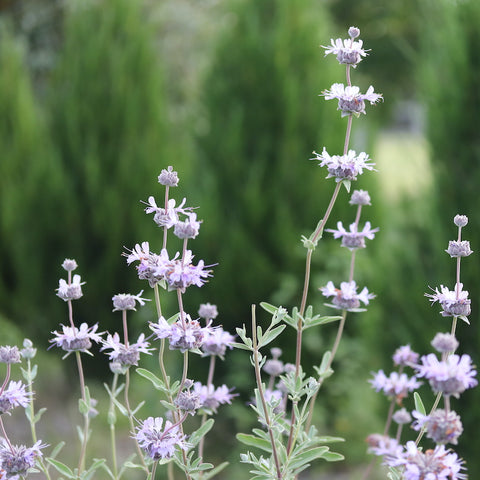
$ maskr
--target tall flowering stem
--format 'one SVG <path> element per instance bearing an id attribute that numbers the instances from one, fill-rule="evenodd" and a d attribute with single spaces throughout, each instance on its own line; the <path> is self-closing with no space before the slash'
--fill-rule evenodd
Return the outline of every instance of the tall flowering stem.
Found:
<path id="1" fill-rule="evenodd" d="M 312 247 L 307 250 L 305 266 L 305 273 L 303 289 L 300 308 L 300 315 L 303 316 L 305 312 L 310 281 L 311 264 L 314 247 L 322 235 L 324 228 L 332 210 L 339 193 L 342 184 L 339 182 L 336 186 L 324 216 L 322 220 L 319 223 L 311 238 Z M 296 374 L 298 377 L 301 361 L 302 339 L 303 326 L 300 317 L 297 326 L 296 356 L 295 367 Z"/>
<path id="2" fill-rule="evenodd" d="M 377 392 L 381 390 L 389 396 L 395 395 L 397 403 L 405 396 L 405 392 L 415 390 L 420 382 L 416 379 L 426 379 L 435 396 L 433 405 L 427 414 L 420 396 L 415 392 L 415 410 L 411 413 L 415 419 L 412 424 L 413 429 L 419 431 L 415 442 L 400 443 L 401 426 L 412 421 L 401 409 L 389 416 L 399 425 L 395 438 L 389 438 L 387 429 L 383 435 L 369 435 L 370 452 L 383 457 L 384 463 L 390 467 L 390 477 L 401 479 L 444 478 L 459 480 L 466 478 L 464 463 L 451 448 L 446 449 L 445 444 L 456 445 L 463 429 L 460 417 L 452 408 L 452 396 L 457 398 L 467 389 L 475 387 L 478 383 L 475 370 L 469 355 L 459 355 L 454 353 L 460 345 L 455 335 L 459 318 L 469 325 L 470 300 L 460 280 L 460 268 L 461 258 L 469 256 L 472 252 L 468 241 L 463 241 L 461 237 L 461 229 L 467 225 L 469 219 L 463 215 L 456 215 L 453 221 L 458 228 L 457 239 L 449 242 L 447 253 L 456 260 L 455 277 L 455 286 L 453 291 L 442 285 L 426 295 L 434 305 L 437 301 L 442 308 L 441 317 L 452 317 L 450 333 L 437 333 L 430 344 L 438 352 L 421 356 L 411 351 L 408 346 L 398 348 L 393 358 L 395 363 L 413 368 L 416 375 L 409 380 L 403 374 L 387 377 L 380 370 L 371 382 Z M 424 434 L 436 444 L 435 449 L 423 449 L 419 446 Z M 438 407 L 443 398 L 443 409 Z M 363 478 L 368 478 L 369 468 Z"/>
<path id="3" fill-rule="evenodd" d="M 303 316 L 306 309 L 310 278 L 311 261 L 314 248 L 321 237 L 342 185 L 349 189 L 351 180 L 356 180 L 358 174 L 362 173 L 363 168 L 372 169 L 372 164 L 367 162 L 369 156 L 362 154 L 355 158 L 355 151 L 349 151 L 353 117 L 365 112 L 365 100 L 375 103 L 382 95 L 373 94 L 373 87 L 364 95 L 360 95 L 358 87 L 352 87 L 351 80 L 351 67 L 355 68 L 366 54 L 361 41 L 354 41 L 360 32 L 354 27 L 350 27 L 349 32 L 350 39 L 332 41 L 332 47 L 326 47 L 326 55 L 333 52 L 340 63 L 346 65 L 346 88 L 341 84 L 334 84 L 330 91 L 326 90 L 323 94 L 327 100 L 334 98 L 338 99 L 339 103 L 338 109 L 342 111 L 342 117 L 347 115 L 347 121 L 343 152 L 341 157 L 335 156 L 331 158 L 325 150 L 321 155 L 316 154 L 321 166 L 327 166 L 329 171 L 329 177 L 335 177 L 337 184 L 324 216 L 311 236 L 308 241 L 304 241 L 307 251 L 304 283 L 297 327 L 297 335 L 295 369 L 297 379 L 300 371 L 301 359 Z M 333 360 L 342 336 L 346 318 L 346 309 L 344 309 L 339 324 L 335 341 L 328 364 L 329 369 Z M 295 410 L 293 408 L 288 446 L 288 451 L 290 451 L 293 439 L 293 426 L 295 419 Z M 316 398 L 318 394 L 318 389 L 310 404 L 307 428 L 309 428 L 311 421 Z M 353 283 L 353 273 L 355 257 L 355 250 L 352 250 L 352 258 L 350 266 L 349 283 Z M 358 231 L 358 224 L 361 208 L 359 204 L 354 228 Z M 324 379 L 319 379 L 320 385 Z"/>

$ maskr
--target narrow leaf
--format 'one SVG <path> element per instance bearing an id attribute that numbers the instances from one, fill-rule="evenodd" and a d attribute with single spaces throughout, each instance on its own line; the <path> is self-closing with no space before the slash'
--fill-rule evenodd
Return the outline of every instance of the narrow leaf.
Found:
<path id="1" fill-rule="evenodd" d="M 301 453 L 293 453 L 293 458 L 290 463 L 289 466 L 293 469 L 301 468 L 304 465 L 318 458 L 321 458 L 327 451 L 328 453 L 329 448 L 325 446 L 320 447 L 316 447 Z"/>
<path id="2" fill-rule="evenodd" d="M 211 478 L 212 478 L 223 470 L 228 466 L 228 462 L 224 462 L 219 465 L 208 472 L 206 472 L 202 475 L 202 479 L 204 480 L 208 480 Z"/>
<path id="3" fill-rule="evenodd" d="M 57 471 L 63 475 L 67 476 L 67 478 L 75 479 L 77 477 L 74 473 L 67 465 L 63 464 L 63 463 L 51 458 L 46 458 L 47 462 L 49 462 Z"/>
<path id="4" fill-rule="evenodd" d="M 48 458 L 53 459 L 54 459 L 65 445 L 65 443 L 66 442 L 62 441 L 55 446 L 50 457 Z"/>
<path id="5" fill-rule="evenodd" d="M 326 452 L 326 453 L 322 455 L 322 458 L 329 462 L 340 461 L 344 460 L 344 456 L 338 453 L 334 452 Z"/>
<path id="6" fill-rule="evenodd" d="M 34 424 L 36 424 L 40 419 L 42 415 L 46 412 L 47 408 L 41 408 L 35 415 L 33 421 Z"/>
<path id="7" fill-rule="evenodd" d="M 305 322 L 304 329 L 317 326 L 322 325 L 340 320 L 343 317 L 339 316 L 328 316 L 318 317 L 316 316 L 311 319 L 307 319 Z"/>
<path id="8" fill-rule="evenodd" d="M 266 302 L 262 302 L 261 301 L 260 306 L 269 313 L 273 315 L 274 314 L 277 312 L 278 308 Z"/>
<path id="9" fill-rule="evenodd" d="M 149 380 L 157 390 L 160 390 L 164 392 L 167 392 L 164 382 L 154 374 L 148 370 L 141 368 L 137 368 L 136 371 L 139 375 Z"/>
<path id="10" fill-rule="evenodd" d="M 205 436 L 211 429 L 213 427 L 214 421 L 211 417 L 198 429 L 192 433 L 189 439 L 189 443 L 194 446 L 195 446 L 200 442 L 201 438 Z"/>
<path id="11" fill-rule="evenodd" d="M 256 447 L 261 449 L 270 453 L 272 452 L 272 448 L 270 442 L 252 435 L 239 433 L 236 436 L 237 440 L 246 445 Z"/>
<path id="12" fill-rule="evenodd" d="M 426 415 L 426 410 L 420 396 L 417 392 L 414 392 L 414 397 L 415 409 L 423 415 Z"/>
<path id="13" fill-rule="evenodd" d="M 269 331 L 267 330 L 261 339 L 259 338 L 259 348 L 266 346 L 268 344 L 281 334 L 281 332 L 287 327 L 284 325 L 280 325 L 276 327 Z"/>

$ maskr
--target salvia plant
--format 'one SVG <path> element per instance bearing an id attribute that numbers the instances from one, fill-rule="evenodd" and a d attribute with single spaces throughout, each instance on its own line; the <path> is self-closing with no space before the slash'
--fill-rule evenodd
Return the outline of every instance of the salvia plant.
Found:
<path id="1" fill-rule="evenodd" d="M 196 259 L 190 247 L 202 226 L 195 209 L 171 196 L 171 190 L 178 186 L 179 178 L 172 166 L 162 170 L 157 180 L 163 189 L 161 202 L 151 195 L 145 203 L 145 213 L 151 216 L 161 232 L 155 245 L 142 241 L 122 253 L 151 294 L 117 294 L 112 297 L 113 313 L 120 316 L 120 332 L 103 332 L 98 324 L 75 323 L 74 304 L 83 297 L 83 284 L 76 261 L 68 258 L 61 264 L 67 276 L 59 280 L 57 295 L 66 305 L 67 320 L 52 333 L 51 346 L 63 350 L 63 358 L 74 356 L 80 386 L 78 435 L 80 448 L 74 465 L 62 459 L 63 442 L 53 446 L 37 438 L 37 425 L 46 409 L 35 409 L 33 384 L 37 376 L 36 347 L 26 338 L 22 346 L 0 346 L 0 362 L 7 366 L 0 392 L 0 414 L 22 407 L 31 429 L 31 446 L 15 444 L 6 416 L 0 415 L 0 479 L 22 479 L 34 471 L 49 479 L 128 478 L 134 468 L 147 480 L 155 480 L 158 468 L 171 480 L 180 472 L 188 480 L 213 478 L 227 466 L 226 462 L 215 466 L 205 459 L 205 437 L 214 426 L 215 415 L 221 406 L 232 403 L 237 395 L 232 387 L 215 383 L 215 362 L 223 360 L 231 348 L 247 350 L 256 383 L 249 405 L 259 425 L 249 433 L 237 433 L 237 440 L 248 448 L 239 458 L 246 465 L 253 480 L 294 480 L 317 460 L 332 462 L 344 459 L 330 447 L 342 438 L 322 435 L 313 423 L 315 406 L 324 382 L 333 374 L 333 366 L 348 314 L 364 312 L 375 295 L 355 280 L 355 257 L 379 231 L 362 218 L 363 209 L 372 203 L 368 192 L 360 189 L 351 192 L 351 183 L 376 166 L 366 153 L 349 148 L 353 122 L 366 112 L 366 107 L 383 99 L 370 85 L 365 92 L 351 83 L 351 73 L 367 55 L 358 28 L 350 27 L 347 39 L 332 40 L 324 55 L 333 54 L 345 69 L 346 83 L 335 83 L 321 94 L 327 100 L 337 99 L 339 112 L 346 122 L 343 152 L 329 153 L 325 147 L 313 157 L 332 180 L 332 198 L 310 236 L 301 238 L 305 251 L 305 273 L 299 304 L 290 310 L 261 302 L 262 314 L 271 320 L 258 322 L 256 305 L 251 306 L 251 324 L 237 328 L 234 336 L 217 323 L 218 307 L 205 302 L 195 313 L 184 310 L 184 297 L 190 288 L 201 287 L 212 277 L 215 266 Z M 442 285 L 425 294 L 433 304 L 439 303 L 442 316 L 451 320 L 450 332 L 436 334 L 431 346 L 438 352 L 420 356 L 405 344 L 392 355 L 396 370 L 389 374 L 381 370 L 369 380 L 375 390 L 389 398 L 390 406 L 384 431 L 368 436 L 369 452 L 382 459 L 390 480 L 451 480 L 467 478 L 464 463 L 448 445 L 456 445 L 463 429 L 459 414 L 452 409 L 451 400 L 478 383 L 470 356 L 456 354 L 459 344 L 455 337 L 458 319 L 468 324 L 471 303 L 460 279 L 460 259 L 472 253 L 469 242 L 462 239 L 462 231 L 469 219 L 460 214 L 453 219 L 458 229 L 458 239 L 450 242 L 446 251 L 456 262 L 456 277 L 452 290 Z M 109 409 L 106 415 L 109 446 L 102 459 L 92 454 L 89 442 L 93 436 L 91 419 L 98 413 L 84 374 L 83 359 L 95 346 L 109 365 L 113 379 L 104 387 Z M 308 303 L 312 257 L 326 231 L 351 253 L 343 282 L 315 286 L 320 298 L 324 297 L 327 315 L 321 315 Z M 305 330 L 328 324 L 337 325 L 332 347 L 312 366 L 302 363 L 302 338 Z M 158 416 L 141 415 L 145 408 L 132 391 L 131 375 L 139 375 L 158 393 L 156 405 L 150 407 Z M 128 316 L 152 300 L 156 314 L 136 339 L 131 335 Z M 325 228 L 342 188 L 348 193 L 353 215 L 346 223 L 338 221 L 335 228 Z M 296 347 L 292 362 L 284 362 L 282 351 L 272 343 L 289 328 L 295 333 Z M 132 454 L 126 458 L 118 456 L 118 416 L 126 417 Z M 206 381 L 190 378 L 189 363 L 196 357 L 205 357 Z M 434 395 L 429 412 L 416 390 L 424 383 L 429 383 Z M 416 441 L 401 442 L 403 425 L 408 424 L 418 433 Z M 143 356 L 156 356 L 155 368 L 146 369 L 140 366 Z M 12 380 L 14 365 L 23 362 L 20 380 Z M 408 411 L 403 401 L 413 392 L 415 410 Z M 164 301 L 166 294 L 174 297 L 174 311 L 166 311 L 173 303 Z M 363 478 L 369 478 L 375 461 L 364 472 Z M 171 249 L 172 235 L 179 250 Z M 419 444 L 426 440 L 436 446 Z M 181 372 L 176 379 L 171 372 Z"/>

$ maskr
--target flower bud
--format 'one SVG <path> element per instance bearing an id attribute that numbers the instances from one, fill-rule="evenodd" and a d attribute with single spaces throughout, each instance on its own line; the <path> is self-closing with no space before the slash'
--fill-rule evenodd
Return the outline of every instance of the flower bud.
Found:
<path id="1" fill-rule="evenodd" d="M 266 361 L 264 367 L 263 365 L 263 370 L 269 375 L 274 376 L 278 376 L 284 372 L 284 366 L 283 362 L 277 359 L 271 359 Z"/>
<path id="2" fill-rule="evenodd" d="M 14 346 L 1 346 L 0 349 L 0 362 L 8 364 L 19 363 L 21 362 L 21 356 L 18 347 Z"/>
<path id="3" fill-rule="evenodd" d="M 282 354 L 282 350 L 280 348 L 276 347 L 275 347 L 270 350 L 271 354 L 274 359 L 278 359 Z"/>
<path id="4" fill-rule="evenodd" d="M 201 304 L 198 311 L 198 315 L 202 318 L 209 320 L 216 318 L 218 315 L 217 305 L 212 305 L 209 303 L 205 303 L 207 304 Z"/>
<path id="5" fill-rule="evenodd" d="M 67 271 L 73 271 L 78 267 L 77 262 L 73 259 L 65 259 L 63 263 L 62 262 L 62 267 Z"/>
<path id="6" fill-rule="evenodd" d="M 192 415 L 194 415 L 197 409 L 199 409 L 202 405 L 199 393 L 195 391 L 187 390 L 180 392 L 174 402 L 177 407 L 181 410 Z"/>
<path id="7" fill-rule="evenodd" d="M 464 215 L 456 215 L 454 218 L 454 223 L 456 226 L 461 228 L 466 226 L 468 223 L 468 217 Z"/>
<path id="8" fill-rule="evenodd" d="M 172 186 L 177 186 L 179 181 L 178 175 L 176 171 L 173 171 L 173 167 L 169 165 L 168 170 L 162 169 L 161 173 L 158 177 L 158 182 L 163 185 L 165 186 L 174 187 Z"/>
<path id="9" fill-rule="evenodd" d="M 368 191 L 360 190 L 355 190 L 353 193 L 349 202 L 352 205 L 371 205 L 371 199 L 369 195 Z"/>
<path id="10" fill-rule="evenodd" d="M 442 333 L 438 332 L 435 336 L 431 343 L 431 344 L 438 352 L 443 353 L 454 352 L 458 347 L 459 343 L 455 336 L 449 333 Z"/>
<path id="11" fill-rule="evenodd" d="M 400 425 L 410 423 L 412 419 L 410 414 L 405 408 L 401 408 L 403 409 L 398 410 L 394 413 L 392 418 L 394 422 Z"/>
<path id="12" fill-rule="evenodd" d="M 470 241 L 449 241 L 449 245 L 446 251 L 452 258 L 465 257 L 470 255 L 474 252 L 470 248 Z"/>
<path id="13" fill-rule="evenodd" d="M 24 348 L 20 351 L 21 357 L 27 359 L 31 359 L 35 357 L 37 350 L 36 348 L 33 348 L 33 344 L 31 340 L 27 339 L 24 339 L 23 344 Z"/>
<path id="14" fill-rule="evenodd" d="M 353 39 L 357 38 L 360 34 L 360 29 L 352 26 L 352 27 L 349 28 L 348 32 L 349 36 Z"/>

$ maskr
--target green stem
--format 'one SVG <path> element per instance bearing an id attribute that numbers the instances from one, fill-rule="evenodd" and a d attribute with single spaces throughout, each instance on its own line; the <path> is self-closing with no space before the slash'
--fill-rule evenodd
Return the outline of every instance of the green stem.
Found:
<path id="1" fill-rule="evenodd" d="M 130 428 L 131 434 L 134 440 L 135 445 L 139 458 L 146 473 L 149 474 L 149 469 L 146 463 L 140 447 L 137 440 L 135 436 L 135 430 L 134 419 L 129 400 L 129 393 L 130 379 L 129 370 L 127 370 L 125 374 L 125 384 L 124 397 L 125 405 L 127 410 Z"/>
<path id="2" fill-rule="evenodd" d="M 85 467 L 85 461 L 87 445 L 89 437 L 89 427 L 90 421 L 89 412 L 87 411 L 83 413 L 84 426 L 83 424 L 83 435 L 81 448 L 80 455 L 78 463 L 78 474 L 80 475 L 83 471 Z M 85 384 L 82 361 L 80 351 L 75 351 L 76 358 L 78 371 L 81 390 L 81 399 L 86 403 L 87 401 Z"/>
<path id="3" fill-rule="evenodd" d="M 207 379 L 207 391 L 209 391 L 211 385 L 212 385 L 215 367 L 216 357 L 215 355 L 211 355 L 210 359 L 208 376 Z M 200 441 L 199 443 L 198 452 L 198 456 L 203 459 L 204 448 L 204 444 L 205 436 L 203 436 Z M 205 424 L 207 416 L 206 414 L 203 414 L 201 420 L 201 427 Z"/>
<path id="4" fill-rule="evenodd" d="M 254 366 L 257 386 L 263 409 L 265 419 L 265 423 L 269 434 L 276 471 L 278 480 L 282 480 L 282 476 L 280 463 L 277 451 L 275 439 L 273 433 L 265 399 L 262 382 L 258 354 L 258 346 L 257 342 L 255 309 L 255 305 L 252 305 L 252 329 L 253 351 Z"/>
<path id="5" fill-rule="evenodd" d="M 113 420 L 115 413 L 115 404 L 113 398 L 116 394 L 118 379 L 118 373 L 115 373 L 112 383 L 111 392 L 112 397 L 110 399 L 109 411 L 110 421 L 110 436 L 112 459 L 112 466 L 113 470 L 114 480 L 118 480 L 117 454 L 116 453 L 116 438 L 115 423 Z"/>

